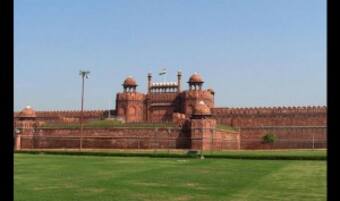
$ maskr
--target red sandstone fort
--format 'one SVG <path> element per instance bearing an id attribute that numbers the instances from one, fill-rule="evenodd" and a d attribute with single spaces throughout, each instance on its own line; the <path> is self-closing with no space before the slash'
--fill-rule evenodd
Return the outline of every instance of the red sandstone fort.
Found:
<path id="1" fill-rule="evenodd" d="M 327 108 L 323 106 L 284 107 L 236 108 L 220 108 L 214 106 L 214 97 L 215 93 L 213 89 L 204 89 L 204 80 L 197 72 L 188 79 L 188 90 L 182 90 L 182 73 L 178 72 L 176 82 L 152 82 L 152 75 L 148 73 L 148 89 L 146 94 L 137 91 L 138 83 L 130 76 L 123 81 L 123 91 L 116 94 L 116 110 L 83 111 L 83 117 L 85 121 L 105 119 L 110 115 L 116 119 L 123 121 L 127 125 L 131 123 L 150 123 L 171 122 L 177 126 L 166 128 L 162 127 L 142 128 L 123 127 L 101 128 L 84 128 L 84 148 L 97 149 L 95 148 L 144 149 L 154 148 L 161 149 L 201 149 L 205 150 L 242 149 L 291 148 L 327 148 Z M 35 111 L 30 107 L 26 107 L 20 112 L 14 112 L 14 125 L 18 132 L 15 134 L 16 149 L 53 148 L 79 148 L 79 129 L 65 128 L 46 128 L 42 125 L 49 123 L 66 123 L 79 122 L 81 111 Z M 274 144 L 270 145 L 263 143 L 262 137 L 271 132 L 276 135 L 278 139 Z M 218 125 L 222 125 L 237 128 L 233 130 L 221 129 Z"/>

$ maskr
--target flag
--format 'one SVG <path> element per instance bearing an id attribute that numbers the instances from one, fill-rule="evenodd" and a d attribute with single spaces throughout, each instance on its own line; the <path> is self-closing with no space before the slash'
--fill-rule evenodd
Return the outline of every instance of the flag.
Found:
<path id="1" fill-rule="evenodd" d="M 163 68 L 161 72 L 160 71 L 159 75 L 163 75 L 167 73 L 165 68 Z"/>

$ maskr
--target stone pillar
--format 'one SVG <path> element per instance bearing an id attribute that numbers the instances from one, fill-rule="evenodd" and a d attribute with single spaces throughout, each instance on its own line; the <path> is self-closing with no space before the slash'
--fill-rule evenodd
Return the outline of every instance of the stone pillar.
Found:
<path id="1" fill-rule="evenodd" d="M 201 150 L 211 150 L 213 147 L 212 141 L 216 126 L 216 121 L 215 119 L 207 118 L 203 118 L 199 119 L 191 119 L 190 125 L 191 135 L 191 147 L 192 149 Z"/>

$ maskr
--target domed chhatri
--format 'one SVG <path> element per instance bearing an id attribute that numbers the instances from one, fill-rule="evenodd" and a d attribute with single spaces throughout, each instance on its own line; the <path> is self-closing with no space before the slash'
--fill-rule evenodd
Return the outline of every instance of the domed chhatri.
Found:
<path id="1" fill-rule="evenodd" d="M 24 118 L 34 118 L 36 117 L 36 113 L 32 108 L 31 106 L 27 106 L 19 113 L 19 117 Z"/>
<path id="2" fill-rule="evenodd" d="M 189 90 L 202 90 L 202 86 L 204 82 L 201 76 L 196 72 L 189 78 L 188 85 L 189 83 Z"/>
<path id="3" fill-rule="evenodd" d="M 209 107 L 203 102 L 205 101 L 200 101 L 199 103 L 194 106 L 193 113 L 192 112 L 193 116 L 211 116 L 211 111 Z"/>
<path id="4" fill-rule="evenodd" d="M 204 82 L 201 76 L 196 72 L 189 78 L 188 84 L 189 83 L 193 83 L 191 84 L 198 83 L 204 83 Z"/>
<path id="5" fill-rule="evenodd" d="M 137 83 L 136 82 L 133 78 L 132 76 L 128 76 L 124 81 L 122 85 L 123 85 L 124 91 L 125 92 L 136 92 Z"/>
<path id="6" fill-rule="evenodd" d="M 132 76 L 128 76 L 125 80 L 124 79 L 123 86 L 129 87 L 133 87 L 138 85 L 137 84 L 135 80 L 134 80 Z"/>

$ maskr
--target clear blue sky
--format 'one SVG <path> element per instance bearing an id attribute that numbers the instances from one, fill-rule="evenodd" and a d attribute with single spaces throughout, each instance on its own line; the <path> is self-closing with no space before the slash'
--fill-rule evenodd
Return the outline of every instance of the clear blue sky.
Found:
<path id="1" fill-rule="evenodd" d="M 46 110 L 79 109 L 81 81 L 79 74 L 80 69 L 91 70 L 90 79 L 86 80 L 85 101 L 85 109 L 105 109 L 114 107 L 115 94 L 122 90 L 121 82 L 129 75 L 133 75 L 139 84 L 138 91 L 146 92 L 147 73 L 152 72 L 155 80 L 163 80 L 157 73 L 164 67 L 168 69 L 167 81 L 176 81 L 176 70 L 183 69 L 183 88 L 187 89 L 187 80 L 192 73 L 199 72 L 205 81 L 205 86 L 215 89 L 215 105 L 221 107 L 285 106 L 302 105 L 326 105 L 326 0 L 97 0 L 15 0 L 14 19 L 14 101 L 15 111 L 29 105 L 38 110 Z"/>

